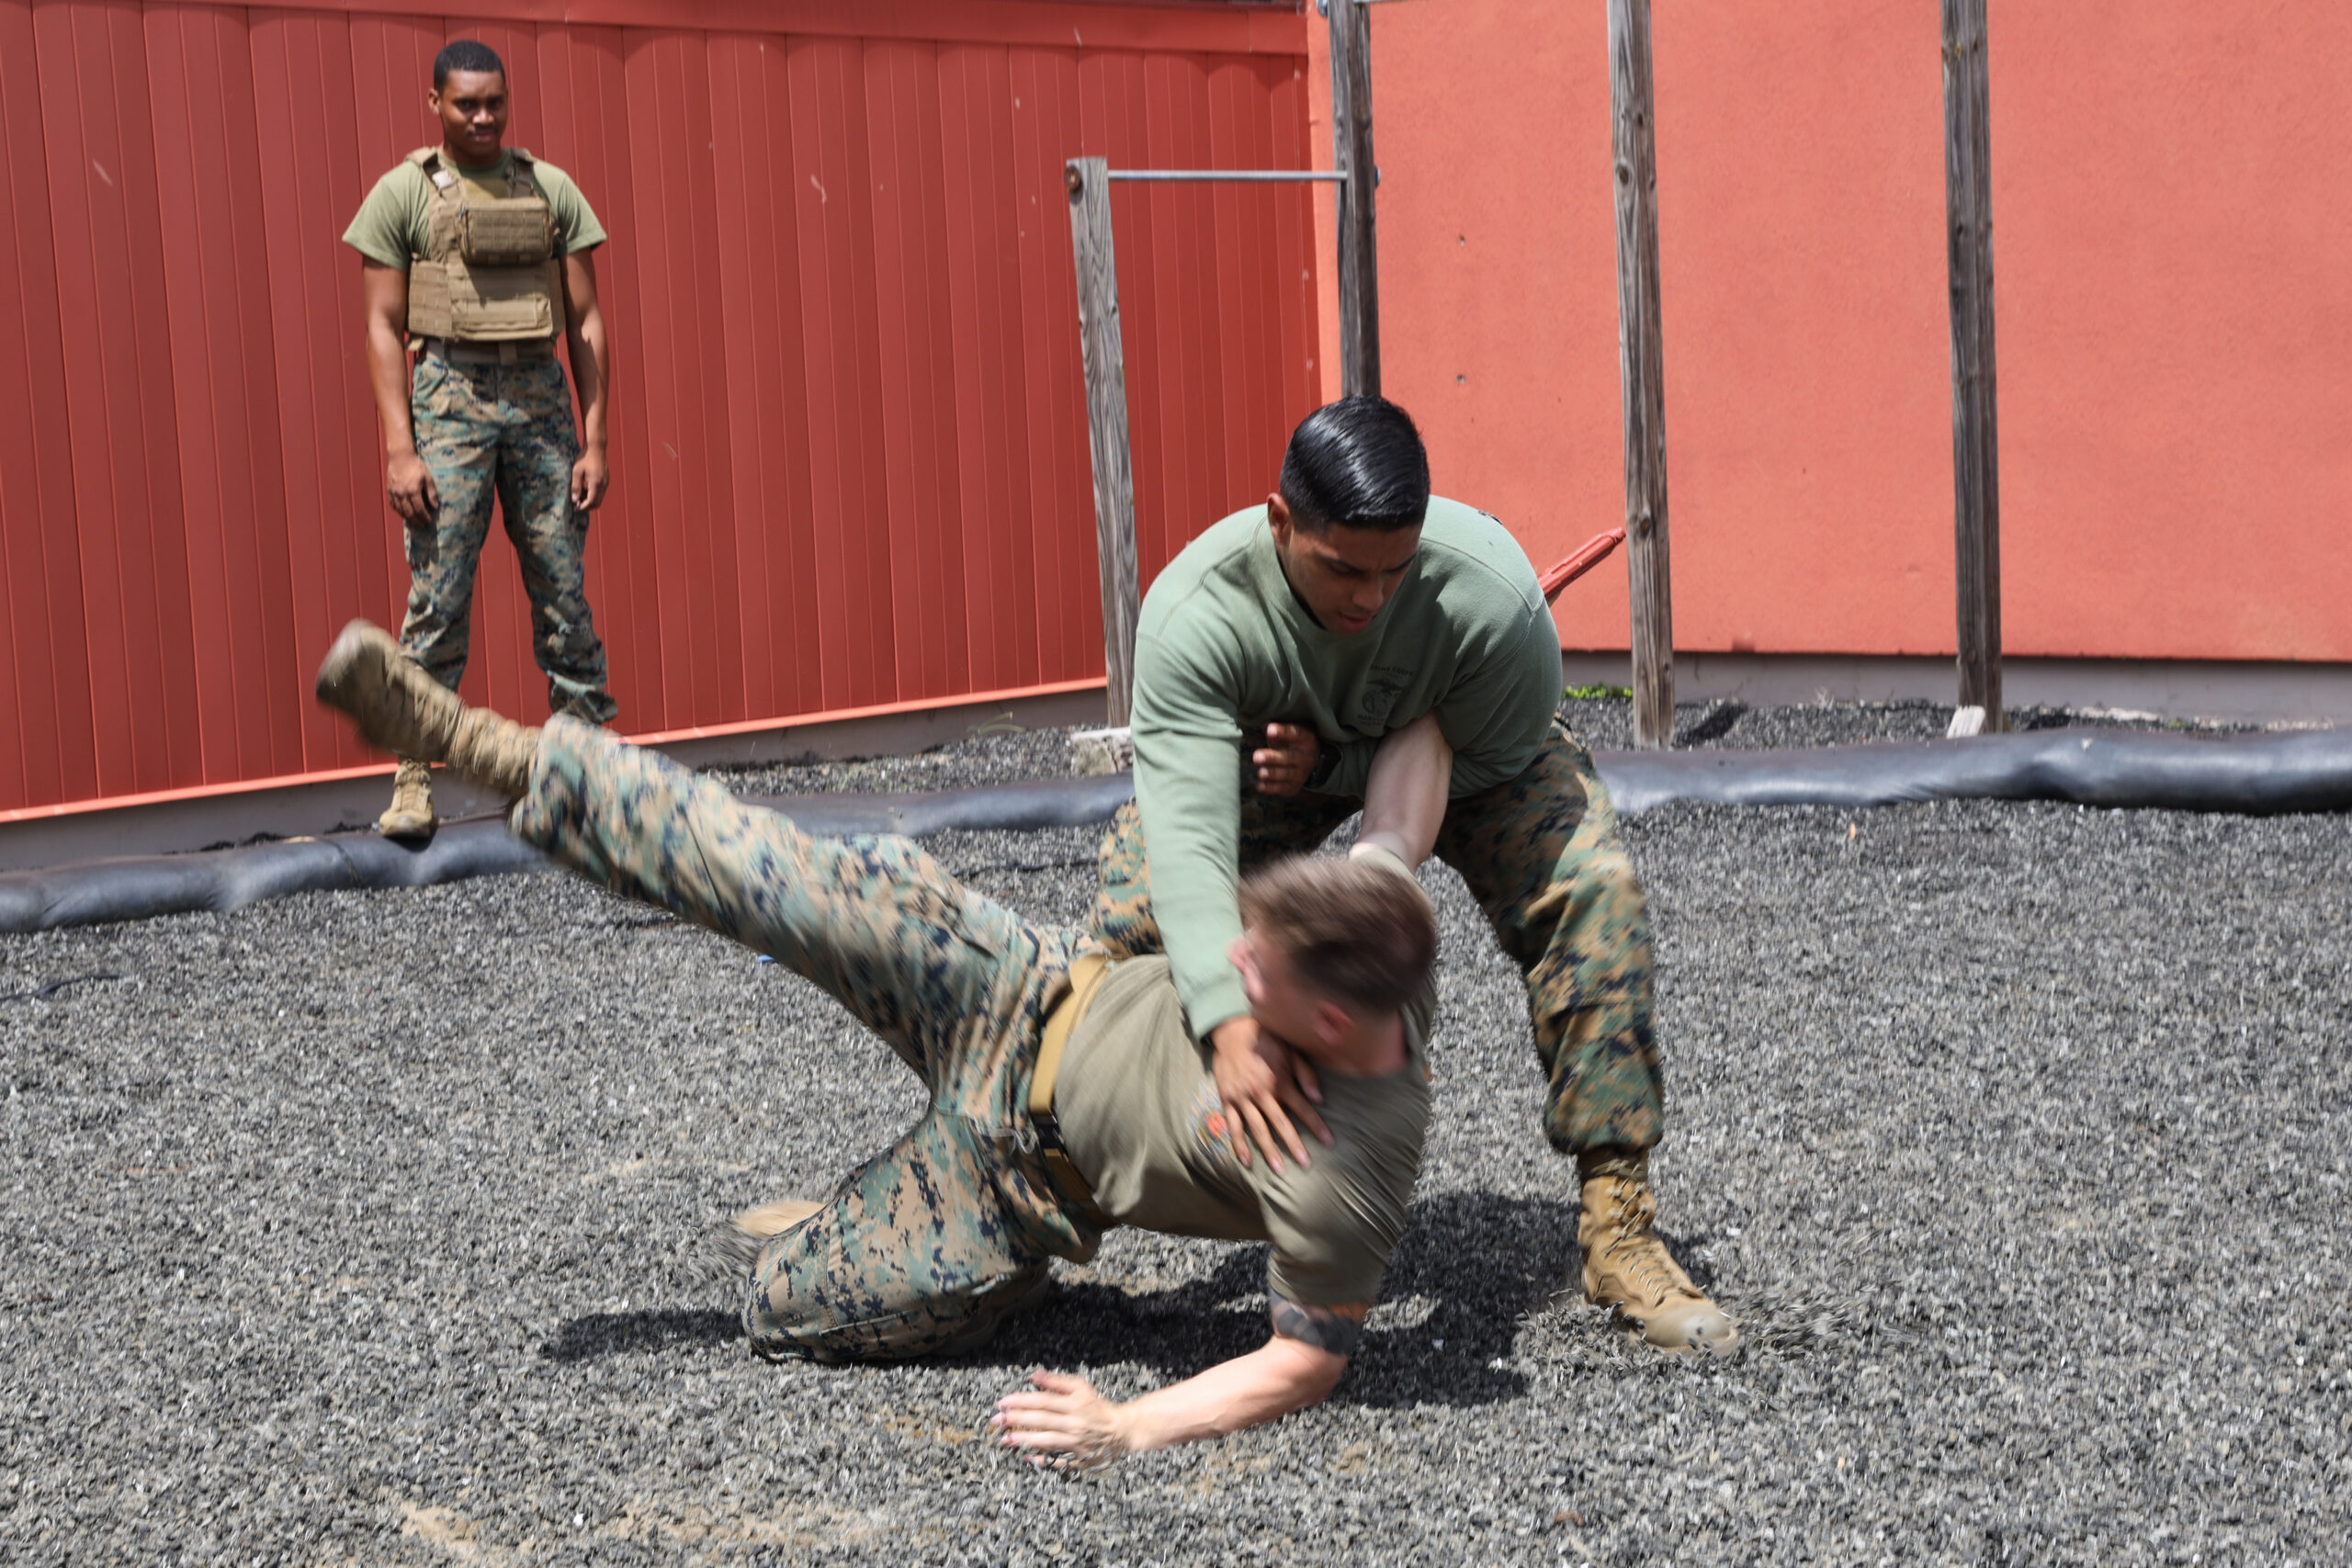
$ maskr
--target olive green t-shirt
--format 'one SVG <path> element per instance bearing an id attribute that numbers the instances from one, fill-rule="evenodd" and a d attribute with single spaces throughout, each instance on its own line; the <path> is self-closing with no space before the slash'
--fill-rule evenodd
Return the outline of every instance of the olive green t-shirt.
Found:
<path id="1" fill-rule="evenodd" d="M 406 271 L 413 261 L 425 257 L 429 252 L 431 178 L 419 165 L 403 161 L 378 180 L 343 237 L 343 242 L 380 265 Z M 604 243 L 608 236 L 588 203 L 566 173 L 545 161 L 533 158 L 533 175 L 555 219 L 560 254 L 578 254 Z M 469 191 L 485 199 L 506 197 L 514 152 L 509 148 L 490 169 L 469 170 L 452 163 Z"/>
<path id="2" fill-rule="evenodd" d="M 1055 1089 L 1056 1112 L 1066 1146 L 1104 1212 L 1119 1222 L 1167 1234 L 1270 1244 L 1269 1292 L 1306 1306 L 1371 1303 L 1407 1222 L 1431 1103 L 1424 1047 L 1434 1012 L 1432 993 L 1405 1010 L 1409 1064 L 1396 1074 L 1373 1078 L 1322 1074 L 1322 1114 L 1336 1141 L 1311 1146 L 1312 1165 L 1273 1172 L 1261 1156 L 1244 1168 L 1232 1152 L 1207 1054 L 1188 1031 L 1165 956 L 1119 962 L 1103 979 L 1069 1043 Z"/>
<path id="3" fill-rule="evenodd" d="M 1201 1036 L 1248 1010 L 1238 976 L 1225 953 L 1241 927 L 1237 899 L 1240 803 L 1247 750 L 1267 721 L 1305 724 L 1340 751 L 1323 793 L 1360 798 L 1380 739 L 1434 710 L 1454 756 L 1450 793 L 1457 798 L 1505 783 L 1531 765 L 1561 701 L 1560 641 L 1532 567 L 1516 540 L 1495 518 L 1458 502 L 1431 498 L 1416 557 L 1392 599 L 1364 631 L 1346 636 L 1323 629 L 1297 600 L 1282 570 L 1262 504 L 1219 521 L 1189 545 L 1155 581 L 1140 609 L 1132 709 L 1136 784 L 1154 911 L 1193 1029 Z"/>

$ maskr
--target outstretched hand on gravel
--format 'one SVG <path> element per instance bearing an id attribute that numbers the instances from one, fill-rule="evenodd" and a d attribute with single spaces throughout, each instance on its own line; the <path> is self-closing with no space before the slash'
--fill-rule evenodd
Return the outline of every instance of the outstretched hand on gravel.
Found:
<path id="1" fill-rule="evenodd" d="M 1034 1465 L 1057 1469 L 1092 1469 L 1107 1464 L 1129 1450 L 1120 1406 L 1102 1396 L 1086 1378 L 1040 1369 L 1032 1372 L 1029 1380 L 1036 1392 L 1016 1393 L 1000 1400 L 989 1425 L 1001 1432 L 1001 1446 L 1021 1451 Z"/>

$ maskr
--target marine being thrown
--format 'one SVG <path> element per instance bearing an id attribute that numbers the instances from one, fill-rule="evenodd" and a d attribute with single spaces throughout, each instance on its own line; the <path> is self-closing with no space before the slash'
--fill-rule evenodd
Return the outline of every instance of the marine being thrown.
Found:
<path id="1" fill-rule="evenodd" d="M 917 1125 L 819 1201 L 781 1201 L 747 1212 L 735 1225 L 743 1323 L 757 1353 L 829 1361 L 899 1359 L 977 1345 L 1046 1285 L 1052 1258 L 1085 1261 L 1114 1225 L 1268 1245 L 1269 1339 L 1258 1349 L 1124 1404 L 1105 1400 L 1085 1379 L 1041 1371 L 992 1416 L 1003 1443 L 1042 1463 L 1072 1466 L 1234 1431 L 1317 1403 L 1340 1379 L 1407 1220 L 1431 1102 L 1424 1055 L 1434 1009 L 1435 919 L 1409 868 L 1427 856 L 1444 810 L 1452 754 L 1434 719 L 1397 729 L 1368 761 L 1363 828 L 1351 859 L 1295 857 L 1266 866 L 1241 887 L 1242 924 L 1227 950 L 1252 1014 L 1318 1069 L 1330 1146 L 1279 1168 L 1234 1156 L 1204 1048 L 1188 1024 L 1165 957 L 1113 958 L 1079 931 L 1031 923 L 956 883 L 920 847 L 900 838 L 817 839 L 668 761 L 567 716 L 534 730 L 462 703 L 374 626 L 352 622 L 322 665 L 316 691 L 377 746 L 435 762 L 513 801 L 509 828 L 521 839 L 608 890 L 666 908 L 787 964 L 832 995 L 919 1076 L 932 1098 Z"/>

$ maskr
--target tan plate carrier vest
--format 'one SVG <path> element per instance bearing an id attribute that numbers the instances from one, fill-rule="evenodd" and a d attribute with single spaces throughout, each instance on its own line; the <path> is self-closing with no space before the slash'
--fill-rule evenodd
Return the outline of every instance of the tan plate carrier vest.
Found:
<path id="1" fill-rule="evenodd" d="M 425 147 L 404 159 L 425 173 L 431 193 L 428 255 L 410 265 L 407 323 L 410 335 L 467 344 L 549 340 L 564 331 L 563 294 L 554 216 L 535 178 L 532 156 L 520 147 L 512 151 L 506 198 L 472 197 L 458 171 L 447 164 L 438 147 Z"/>

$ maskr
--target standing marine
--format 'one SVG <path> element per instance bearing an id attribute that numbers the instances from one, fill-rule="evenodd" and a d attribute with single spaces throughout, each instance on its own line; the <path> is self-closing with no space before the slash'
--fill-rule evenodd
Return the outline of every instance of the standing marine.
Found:
<path id="1" fill-rule="evenodd" d="M 412 581 L 400 638 L 404 650 L 446 687 L 456 688 L 467 665 L 475 572 L 495 500 L 519 558 L 531 607 L 533 645 L 555 711 L 605 725 L 617 714 L 585 592 L 583 554 L 588 519 L 606 493 L 611 357 L 597 296 L 593 251 L 608 237 L 586 200 L 564 172 L 503 142 L 510 112 L 506 71 L 498 54 L 476 39 L 457 39 L 437 54 L 428 102 L 441 127 L 440 143 L 415 151 L 378 182 L 342 238 L 361 254 L 368 357 L 386 446 L 389 500 L 402 522 Z M 390 838 L 429 838 L 437 826 L 426 762 L 403 756 L 379 830 Z M 579 423 L 556 344 L 565 338 L 579 393 Z"/>
<path id="2" fill-rule="evenodd" d="M 1580 1170 L 1582 1290 L 1667 1348 L 1729 1352 L 1736 1326 L 1690 1279 L 1657 1235 L 1647 1156 L 1663 1133 L 1661 1070 L 1654 1034 L 1652 956 L 1643 893 L 1591 757 L 1558 717 L 1562 669 L 1558 637 L 1533 568 L 1503 525 L 1475 508 L 1431 495 L 1426 450 L 1406 411 L 1377 397 L 1352 397 L 1314 412 L 1293 433 L 1273 495 L 1207 528 L 1159 574 L 1140 607 L 1132 707 L 1135 794 L 1104 839 L 1093 935 L 1114 953 L 1165 952 L 1193 1032 L 1209 1044 L 1237 1156 L 1247 1162 L 1253 1140 L 1272 1165 L 1310 1159 L 1292 1118 L 1327 1144 L 1315 1071 L 1259 1026 L 1227 950 L 1242 929 L 1236 896 L 1239 876 L 1285 854 L 1310 852 L 1362 806 L 1369 767 L 1384 737 L 1432 713 L 1453 753 L 1449 800 L 1434 851 L 1462 875 L 1525 981 L 1536 1050 L 1547 1081 L 1544 1134 Z"/>

